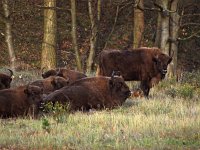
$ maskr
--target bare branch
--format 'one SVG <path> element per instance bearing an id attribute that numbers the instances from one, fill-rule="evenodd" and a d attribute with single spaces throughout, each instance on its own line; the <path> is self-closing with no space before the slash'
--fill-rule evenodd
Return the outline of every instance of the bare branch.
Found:
<path id="1" fill-rule="evenodd" d="M 194 26 L 200 26 L 200 23 L 184 23 L 180 25 L 180 27 L 189 26 L 189 25 Z"/>
<path id="2" fill-rule="evenodd" d="M 185 38 L 179 38 L 176 40 L 183 41 L 193 38 L 194 37 L 195 37 L 199 38 L 200 36 L 200 35 L 198 35 L 200 32 L 200 30 L 196 32 Z"/>
<path id="3" fill-rule="evenodd" d="M 47 9 L 60 10 L 65 10 L 70 11 L 72 10 L 68 8 L 54 7 L 47 7 L 40 5 L 34 5 L 37 7 L 41 9 Z"/>
<path id="4" fill-rule="evenodd" d="M 104 49 L 106 48 L 107 44 L 107 43 L 109 40 L 113 32 L 118 18 L 119 12 L 119 6 L 118 4 L 115 16 L 115 19 L 111 30 L 110 34 L 109 34 L 105 44 Z"/>
<path id="5" fill-rule="evenodd" d="M 200 14 L 185 14 L 180 16 L 183 18 L 184 17 L 191 17 L 196 16 L 200 16 Z"/>

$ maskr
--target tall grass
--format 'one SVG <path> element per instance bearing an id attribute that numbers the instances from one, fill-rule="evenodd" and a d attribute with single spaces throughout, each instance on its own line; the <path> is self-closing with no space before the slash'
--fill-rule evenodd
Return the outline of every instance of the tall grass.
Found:
<path id="1" fill-rule="evenodd" d="M 190 102 L 180 99 L 174 99 L 166 98 L 165 100 L 161 99 L 142 100 L 136 102 L 130 99 L 128 107 L 125 105 L 117 109 L 110 111 L 101 111 L 86 113 L 78 112 L 69 115 L 67 119 L 62 123 L 58 123 L 54 118 L 50 116 L 46 118 L 49 123 L 49 133 L 42 127 L 43 119 L 33 120 L 28 118 L 24 119 L 19 119 L 1 120 L 0 127 L 0 144 L 2 148 L 37 149 L 100 149 L 141 149 L 139 148 L 164 149 L 168 148 L 171 149 L 196 149 L 200 148 L 200 101 Z"/>
<path id="2" fill-rule="evenodd" d="M 6 148 L 7 149 L 82 149 L 80 150 L 89 149 L 152 149 L 200 149 L 200 103 L 198 91 L 200 89 L 188 83 L 177 83 L 174 81 L 165 81 L 152 89 L 150 99 L 138 98 L 129 98 L 123 106 L 113 110 L 93 111 L 86 113 L 81 112 L 71 113 L 59 111 L 58 115 L 63 115 L 68 117 L 57 116 L 56 112 L 52 115 L 40 116 L 42 117 L 36 120 L 29 118 L 24 118 L 0 120 L 0 149 Z M 182 90 L 183 85 L 188 86 L 185 90 Z M 183 96 L 180 91 L 184 93 L 190 93 Z M 58 122 L 57 117 L 62 118 L 62 120 Z M 174 94 L 170 94 L 175 90 Z"/>

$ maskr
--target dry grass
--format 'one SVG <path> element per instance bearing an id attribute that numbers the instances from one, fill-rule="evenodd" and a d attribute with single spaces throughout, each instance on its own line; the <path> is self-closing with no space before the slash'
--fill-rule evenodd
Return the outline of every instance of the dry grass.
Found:
<path id="1" fill-rule="evenodd" d="M 35 120 L 28 118 L 24 118 L 0 120 L 0 149 L 6 148 L 7 149 L 82 149 L 80 150 L 89 149 L 151 149 L 200 149 L 200 102 L 198 93 L 199 89 L 195 87 L 191 98 L 187 91 L 182 90 L 187 94 L 182 98 L 179 93 L 175 93 L 175 95 L 171 95 L 168 90 L 179 88 L 178 83 L 177 85 L 167 81 L 158 86 L 151 91 L 151 96 L 148 100 L 143 98 L 129 99 L 126 102 L 122 107 L 109 111 L 106 110 L 102 111 L 95 111 L 87 113 L 77 112 L 73 114 L 59 114 L 60 119 L 59 123 L 52 115 L 44 116 L 39 119 Z"/>
<path id="2" fill-rule="evenodd" d="M 43 123 L 43 118 L 36 120 L 28 119 L 19 119 L 1 120 L 0 125 L 0 142 L 1 148 L 38 149 L 96 149 L 160 149 L 196 149 L 200 148 L 200 105 L 199 101 L 193 102 L 188 102 L 182 99 L 171 99 L 168 98 L 164 99 L 155 99 L 135 101 L 129 99 L 123 107 L 110 111 L 103 111 L 86 113 L 78 112 L 74 114 L 70 114 L 62 123 L 57 123 L 55 119 L 50 116 L 45 117 L 49 124 L 49 128 L 48 132 L 42 127 Z"/>

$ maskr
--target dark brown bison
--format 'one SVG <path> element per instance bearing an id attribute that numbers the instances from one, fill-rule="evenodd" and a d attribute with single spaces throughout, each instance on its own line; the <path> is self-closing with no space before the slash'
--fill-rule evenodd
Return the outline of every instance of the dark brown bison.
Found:
<path id="1" fill-rule="evenodd" d="M 43 92 L 42 88 L 32 85 L 25 85 L 27 86 L 22 86 L 14 88 L 8 89 L 4 89 L 0 91 L 0 116 L 3 118 L 13 117 L 27 115 L 28 113 L 35 114 L 36 115 L 38 111 L 38 108 L 42 100 L 42 96 Z"/>
<path id="2" fill-rule="evenodd" d="M 70 84 L 79 79 L 87 77 L 85 74 L 77 71 L 63 68 L 58 68 L 56 69 L 52 69 L 47 71 L 43 73 L 42 72 L 42 77 L 45 78 L 49 77 L 50 76 L 58 76 L 63 77 L 70 80 L 69 81 Z"/>
<path id="3" fill-rule="evenodd" d="M 89 77 L 78 80 L 69 86 L 58 90 L 50 94 L 44 99 L 44 103 L 52 102 L 55 103 L 55 102 L 68 103 L 70 104 L 70 110 L 82 110 L 87 111 L 92 108 L 97 109 L 101 109 L 106 108 L 110 109 L 122 105 L 123 102 L 130 96 L 130 92 L 129 88 L 125 83 L 123 78 L 118 76 L 106 77 L 101 76 L 103 77 Z"/>
<path id="4" fill-rule="evenodd" d="M 44 94 L 48 94 L 65 86 L 69 85 L 69 79 L 66 79 L 62 77 L 58 76 L 51 76 L 47 77 L 47 78 L 34 81 L 31 83 L 29 84 L 38 86 L 42 88 L 43 88 L 43 92 Z"/>
<path id="5" fill-rule="evenodd" d="M 111 76 L 112 72 L 115 71 L 120 71 L 125 81 L 141 81 L 141 88 L 145 96 L 148 97 L 150 88 L 151 88 L 153 83 L 157 83 L 158 82 L 164 78 L 167 72 L 167 68 L 169 63 L 172 61 L 172 57 L 165 54 L 161 52 L 161 50 L 157 48 L 149 48 L 143 47 L 138 49 L 130 50 L 106 50 L 102 51 L 99 55 L 99 65 L 97 71 L 97 75 L 107 76 Z"/>
<path id="6" fill-rule="evenodd" d="M 8 69 L 10 73 L 10 75 L 4 74 L 5 73 L 0 73 L 0 90 L 10 88 L 11 80 L 12 82 L 13 71 L 9 69 Z"/>

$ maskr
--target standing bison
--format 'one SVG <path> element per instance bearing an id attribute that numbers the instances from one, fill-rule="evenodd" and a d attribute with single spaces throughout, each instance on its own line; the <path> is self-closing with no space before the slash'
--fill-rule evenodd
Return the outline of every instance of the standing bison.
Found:
<path id="1" fill-rule="evenodd" d="M 102 51 L 99 55 L 99 65 L 97 71 L 97 75 L 107 76 L 111 76 L 112 72 L 115 71 L 120 71 L 125 81 L 141 81 L 141 88 L 144 94 L 144 96 L 148 97 L 151 86 L 152 88 L 152 83 L 156 81 L 157 82 L 163 79 L 164 79 L 165 76 L 167 72 L 167 68 L 168 64 L 172 61 L 172 57 L 165 54 L 161 52 L 161 50 L 157 48 L 149 48 L 143 47 L 138 49 L 130 50 L 106 50 Z"/>
<path id="2" fill-rule="evenodd" d="M 125 83 L 123 78 L 118 76 L 106 77 L 101 76 L 103 77 L 89 77 L 78 80 L 69 86 L 70 87 L 65 87 L 59 90 L 55 91 L 47 96 L 44 100 L 45 103 L 51 102 L 55 103 L 57 101 L 62 103 L 66 103 L 70 104 L 70 110 L 82 110 L 87 111 L 92 108 L 97 109 L 101 109 L 106 108 L 111 109 L 121 105 L 130 95 L 130 91 L 128 87 Z"/>
<path id="3" fill-rule="evenodd" d="M 29 113 L 33 113 L 37 114 L 40 102 L 42 101 L 42 97 L 43 91 L 40 87 L 31 85 L 27 85 L 25 86 L 21 86 L 16 88 L 10 89 L 5 89 L 0 91 L 0 117 L 4 118 L 21 116 L 25 115 Z"/>
<path id="4" fill-rule="evenodd" d="M 9 69 L 8 69 L 10 73 L 10 75 L 7 75 L 3 73 L 0 73 L 0 90 L 10 88 L 11 80 L 12 82 L 13 71 Z"/>
<path id="5" fill-rule="evenodd" d="M 43 88 L 43 92 L 44 94 L 48 94 L 63 87 L 68 85 L 69 83 L 69 79 L 66 79 L 62 77 L 56 76 L 51 76 L 47 77 L 47 78 L 34 81 L 31 83 L 29 84 L 33 85 L 38 86 L 42 88 Z"/>
<path id="6" fill-rule="evenodd" d="M 42 72 L 42 77 L 45 78 L 49 77 L 50 76 L 58 76 L 63 77 L 70 80 L 69 81 L 70 84 L 79 79 L 87 77 L 86 75 L 80 72 L 73 70 L 71 70 L 63 68 L 58 68 L 56 69 L 52 69 L 47 71 L 43 73 Z"/>

